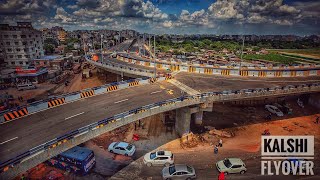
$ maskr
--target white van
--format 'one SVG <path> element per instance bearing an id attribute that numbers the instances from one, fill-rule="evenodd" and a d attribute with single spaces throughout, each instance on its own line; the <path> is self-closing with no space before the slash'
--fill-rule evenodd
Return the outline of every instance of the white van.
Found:
<path id="1" fill-rule="evenodd" d="M 32 89 L 36 89 L 37 87 L 33 84 L 29 83 L 27 84 L 18 84 L 17 87 L 18 91 L 20 91 Z"/>

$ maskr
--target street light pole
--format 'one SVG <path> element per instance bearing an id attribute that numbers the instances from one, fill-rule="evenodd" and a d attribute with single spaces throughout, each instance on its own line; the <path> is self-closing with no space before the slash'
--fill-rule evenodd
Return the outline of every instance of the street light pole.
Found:
<path id="1" fill-rule="evenodd" d="M 155 34 L 154 36 L 154 63 L 155 71 L 154 69 L 155 73 L 154 78 L 156 78 L 156 52 L 155 39 Z"/>
<path id="2" fill-rule="evenodd" d="M 101 34 L 101 60 L 103 63 L 103 52 L 102 50 L 103 46 L 102 48 L 103 43 L 102 45 L 103 34 Z"/>
<path id="3" fill-rule="evenodd" d="M 241 75 L 241 67 L 242 63 L 241 65 L 242 61 L 243 54 L 244 42 L 244 35 L 242 39 L 242 43 L 241 56 L 239 70 L 239 75 Z"/>

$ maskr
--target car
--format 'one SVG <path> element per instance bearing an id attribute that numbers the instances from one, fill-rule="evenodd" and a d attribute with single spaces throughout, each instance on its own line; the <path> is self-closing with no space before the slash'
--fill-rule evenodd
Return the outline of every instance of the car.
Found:
<path id="1" fill-rule="evenodd" d="M 279 110 L 276 106 L 270 105 L 265 105 L 265 109 L 274 114 L 275 114 L 280 117 L 284 115 L 282 111 Z"/>
<path id="2" fill-rule="evenodd" d="M 163 165 L 168 166 L 174 164 L 174 157 L 172 152 L 170 151 L 157 151 L 155 152 L 151 152 L 146 154 L 143 159 L 144 164 L 145 164 L 150 167 L 151 166 L 159 165 Z"/>
<path id="3" fill-rule="evenodd" d="M 162 176 L 164 180 L 185 179 L 188 180 L 194 179 L 196 178 L 196 174 L 195 169 L 191 166 L 183 164 L 176 164 L 178 165 L 173 165 L 166 167 L 163 168 L 162 172 Z"/>
<path id="4" fill-rule="evenodd" d="M 135 152 L 136 149 L 134 145 L 132 144 L 130 144 L 126 142 L 113 142 L 109 145 L 108 150 L 109 152 L 122 155 L 128 156 L 132 156 Z"/>
<path id="5" fill-rule="evenodd" d="M 219 161 L 216 164 L 216 168 L 217 168 L 219 172 L 224 172 L 226 174 L 237 173 L 244 174 L 247 170 L 247 169 L 243 161 L 239 158 L 226 158 L 226 159 Z"/>

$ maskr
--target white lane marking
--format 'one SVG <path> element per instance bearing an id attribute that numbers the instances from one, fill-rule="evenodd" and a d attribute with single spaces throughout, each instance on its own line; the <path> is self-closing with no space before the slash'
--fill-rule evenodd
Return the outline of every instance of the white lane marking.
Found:
<path id="1" fill-rule="evenodd" d="M 125 100 L 121 100 L 113 103 L 115 103 L 115 104 L 123 102 L 128 100 L 129 99 L 123 99 Z"/>
<path id="2" fill-rule="evenodd" d="M 0 143 L 0 145 L 4 144 L 13 140 L 17 139 L 19 137 L 15 137 L 13 138 Z"/>
<path id="3" fill-rule="evenodd" d="M 82 114 L 84 114 L 84 112 L 82 112 L 77 114 L 76 114 L 69 117 L 65 118 L 65 120 L 78 116 Z"/>
<path id="4" fill-rule="evenodd" d="M 160 90 L 159 91 L 155 91 L 150 93 L 151 94 L 155 94 L 163 91 Z"/>

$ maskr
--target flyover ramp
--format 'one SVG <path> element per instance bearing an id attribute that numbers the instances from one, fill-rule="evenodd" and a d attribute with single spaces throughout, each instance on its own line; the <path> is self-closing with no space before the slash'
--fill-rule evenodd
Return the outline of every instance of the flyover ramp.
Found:
<path id="1" fill-rule="evenodd" d="M 175 75 L 175 80 L 176 80 L 197 91 L 201 93 L 206 92 L 232 90 L 244 89 L 257 88 L 270 88 L 278 86 L 284 86 L 292 84 L 293 85 L 303 84 L 314 83 L 320 82 L 320 76 L 308 77 L 290 77 L 276 78 L 242 77 L 219 76 L 213 75 L 201 74 L 182 72 Z"/>
<path id="2" fill-rule="evenodd" d="M 148 85 L 143 85 L 130 88 L 123 90 L 119 90 L 73 102 L 57 107 L 33 114 L 5 124 L 0 125 L 0 130 L 1 134 L 0 139 L 0 143 L 12 138 L 17 137 L 18 138 L 6 143 L 0 145 L 0 152 L 1 162 L 14 157 L 34 147 L 57 137 L 84 126 L 125 111 L 168 99 L 174 98 L 180 96 L 180 91 L 172 85 L 165 82 L 161 82 L 161 88 L 159 83 Z M 162 88 L 168 88 L 173 90 L 173 94 L 169 94 Z M 127 101 L 119 102 L 123 100 Z"/>

